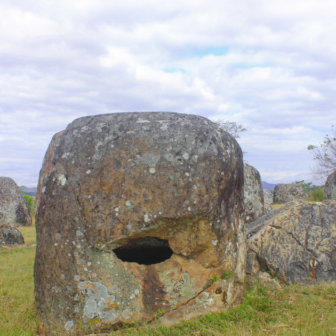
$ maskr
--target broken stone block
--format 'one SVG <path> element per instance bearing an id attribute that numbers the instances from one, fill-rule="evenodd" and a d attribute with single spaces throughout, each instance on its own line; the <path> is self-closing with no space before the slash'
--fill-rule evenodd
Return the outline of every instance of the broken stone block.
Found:
<path id="1" fill-rule="evenodd" d="M 20 189 L 14 180 L 8 177 L 0 177 L 0 226 L 5 225 L 14 227 L 23 226 L 32 226 L 32 220 L 30 212 L 26 201 Z"/>
<path id="2" fill-rule="evenodd" d="M 247 225 L 247 273 L 256 274 L 261 269 L 266 269 L 283 282 L 292 284 L 299 283 L 304 284 L 312 280 L 319 282 L 336 282 L 336 200 L 329 200 L 319 204 L 310 204 L 301 200 L 288 203 L 253 222 Z"/>
<path id="3" fill-rule="evenodd" d="M 55 135 L 48 148 L 40 174 L 36 205 L 37 249 L 34 274 L 37 313 L 40 334 L 100 331 L 121 323 L 146 322 L 159 318 L 167 324 L 228 307 L 240 296 L 245 270 L 245 255 L 243 187 L 244 181 L 242 151 L 234 138 L 206 118 L 193 115 L 155 112 L 151 113 L 119 113 L 80 118 L 69 124 L 66 130 Z M 223 272 L 235 273 L 228 279 L 217 281 L 209 287 L 209 279 L 218 280 Z"/>

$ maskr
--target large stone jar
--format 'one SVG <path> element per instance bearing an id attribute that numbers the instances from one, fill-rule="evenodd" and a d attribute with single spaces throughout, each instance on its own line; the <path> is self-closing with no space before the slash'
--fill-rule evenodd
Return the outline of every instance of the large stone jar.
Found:
<path id="1" fill-rule="evenodd" d="M 38 184 L 36 221 L 37 231 L 37 249 L 34 276 L 37 314 L 40 334 L 106 330 L 110 326 L 137 321 L 148 322 L 159 316 L 166 325 L 181 319 L 188 319 L 204 313 L 216 312 L 232 304 L 239 295 L 244 275 L 245 253 L 243 187 L 243 165 L 241 149 L 235 139 L 204 117 L 173 113 L 117 113 L 76 119 L 63 131 L 54 136 L 45 157 Z M 235 272 L 230 279 L 212 283 L 209 278 L 215 279 L 224 272 Z"/>
<path id="2" fill-rule="evenodd" d="M 307 197 L 307 193 L 306 195 L 303 189 L 303 188 L 300 184 L 290 183 L 292 184 L 280 184 L 274 187 L 274 203 L 284 203 L 291 202 L 295 200 L 305 200 Z"/>
<path id="3" fill-rule="evenodd" d="M 22 226 L 32 226 L 32 218 L 26 201 L 19 187 L 14 180 L 8 177 L 0 177 L 0 227 L 3 226 L 17 227 Z"/>

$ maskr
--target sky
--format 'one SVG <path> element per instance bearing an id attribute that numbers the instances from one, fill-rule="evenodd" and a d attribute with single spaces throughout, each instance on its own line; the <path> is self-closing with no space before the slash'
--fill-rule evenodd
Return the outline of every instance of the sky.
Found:
<path id="1" fill-rule="evenodd" d="M 9 0 L 0 0 L 0 176 L 12 177 L 19 185 L 36 186 L 44 155 L 53 134 L 62 130 L 73 120 L 83 116 L 116 112 L 147 111 L 167 111 L 200 115 L 213 120 L 227 120 L 236 122 L 248 128 L 238 140 L 245 154 L 244 160 L 259 170 L 262 180 L 272 183 L 289 183 L 296 180 L 310 181 L 314 160 L 307 148 L 308 144 L 318 145 L 335 122 L 336 88 L 336 2 L 327 0 L 284 0 L 280 1 L 258 0 L 174 0 L 166 1 L 142 0 L 105 1 L 99 0 Z"/>

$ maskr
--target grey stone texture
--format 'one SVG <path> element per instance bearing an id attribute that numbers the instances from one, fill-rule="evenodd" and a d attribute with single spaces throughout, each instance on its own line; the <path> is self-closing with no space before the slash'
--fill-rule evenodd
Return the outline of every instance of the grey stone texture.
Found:
<path id="1" fill-rule="evenodd" d="M 264 202 L 265 208 L 271 208 L 272 210 L 273 198 L 273 194 L 270 190 L 266 189 L 263 190 L 264 194 Z"/>
<path id="2" fill-rule="evenodd" d="M 309 281 L 326 282 L 336 281 L 336 200 L 329 200 L 319 204 L 312 204 L 301 201 L 295 201 L 288 203 L 281 207 L 260 218 L 255 222 L 248 225 L 246 230 L 247 238 L 247 273 L 256 273 L 262 268 L 268 269 L 282 281 L 286 283 L 305 283 Z"/>
<path id="3" fill-rule="evenodd" d="M 261 179 L 260 174 L 257 169 L 250 165 L 246 163 L 244 165 L 244 201 L 246 216 L 246 223 L 253 222 L 264 214 L 264 199 Z"/>
<path id="4" fill-rule="evenodd" d="M 37 249 L 34 272 L 37 314 L 40 334 L 55 332 L 85 332 L 92 328 L 96 332 L 114 324 L 138 321 L 152 321 L 159 309 L 166 312 L 160 321 L 168 324 L 181 319 L 189 319 L 201 314 L 218 311 L 230 305 L 237 297 L 245 272 L 244 199 L 244 171 L 241 148 L 234 138 L 209 120 L 199 116 L 173 113 L 154 112 L 150 113 L 119 113 L 80 118 L 69 124 L 65 131 L 56 134 L 49 145 L 40 174 L 36 204 Z M 171 248 L 171 257 L 159 263 L 143 264 L 119 259 L 117 252 L 132 257 L 132 251 L 140 251 L 140 247 L 144 249 Z M 230 279 L 216 282 L 209 289 L 205 290 L 209 277 L 230 270 L 236 271 Z"/>
<path id="5" fill-rule="evenodd" d="M 20 231 L 13 227 L 7 226 L 0 226 L 0 247 L 2 246 L 9 245 L 13 245 L 24 244 L 24 239 Z"/>
<path id="6" fill-rule="evenodd" d="M 32 226 L 32 220 L 30 212 L 27 203 L 18 186 L 12 178 L 6 177 L 0 177 L 0 226 L 5 225 L 14 227 L 23 226 Z"/>
<path id="7" fill-rule="evenodd" d="M 274 203 L 284 203 L 291 202 L 295 200 L 303 200 L 307 198 L 307 195 L 300 184 L 290 183 L 292 184 L 282 184 L 275 186 L 274 191 Z"/>
<path id="8" fill-rule="evenodd" d="M 328 199 L 336 199 L 336 171 L 329 175 L 325 183 L 325 197 Z"/>

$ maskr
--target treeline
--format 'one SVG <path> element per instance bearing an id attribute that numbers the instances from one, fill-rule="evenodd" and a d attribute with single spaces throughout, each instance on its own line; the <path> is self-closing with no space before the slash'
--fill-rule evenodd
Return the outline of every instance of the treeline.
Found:
<path id="1" fill-rule="evenodd" d="M 33 196 L 27 195 L 24 191 L 23 185 L 22 187 L 21 185 L 20 189 L 26 201 L 30 212 L 33 217 L 35 213 L 35 197 Z"/>
<path id="2" fill-rule="evenodd" d="M 299 181 L 296 181 L 292 183 L 299 184 L 303 187 L 304 192 L 308 195 L 308 201 L 323 202 L 321 201 L 325 200 L 325 196 L 324 185 L 320 186 L 313 185 L 311 181 L 307 183 L 303 180 Z"/>

